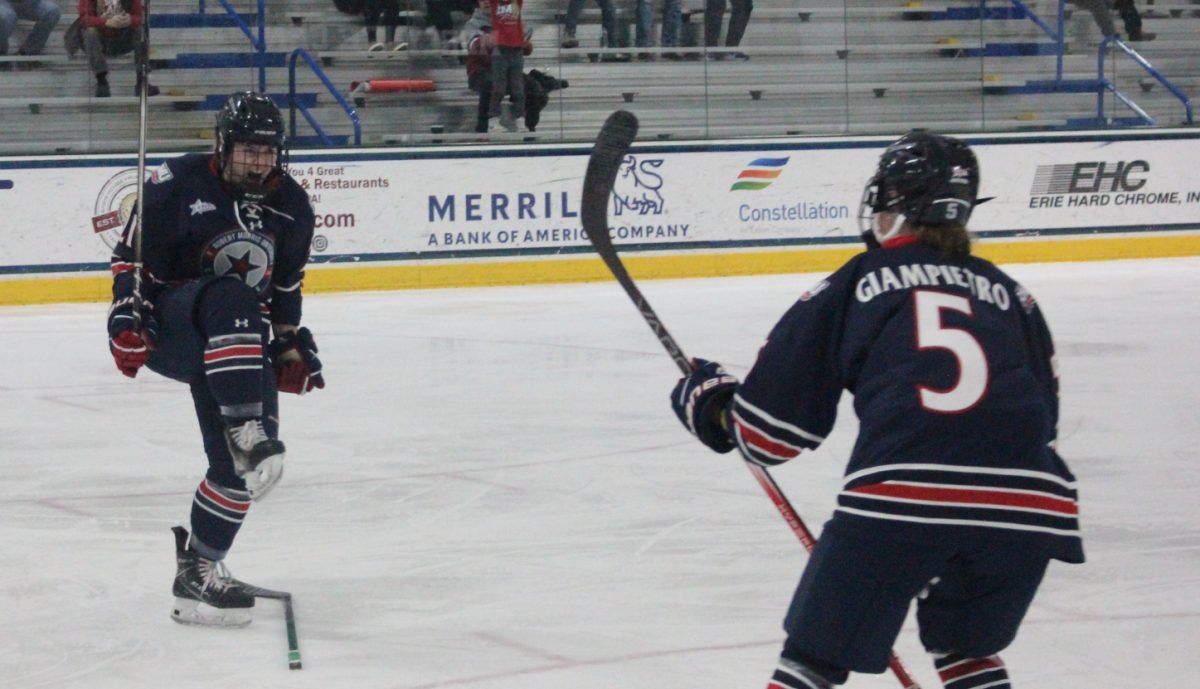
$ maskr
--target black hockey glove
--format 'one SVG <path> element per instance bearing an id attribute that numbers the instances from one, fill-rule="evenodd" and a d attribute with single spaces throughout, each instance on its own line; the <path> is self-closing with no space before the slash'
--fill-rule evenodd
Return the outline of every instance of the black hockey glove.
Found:
<path id="1" fill-rule="evenodd" d="M 322 365 L 317 356 L 318 349 L 309 330 L 304 326 L 295 331 L 283 333 L 269 344 L 269 353 L 276 375 L 278 391 L 296 394 L 304 394 L 316 388 L 325 388 L 322 372 Z M 288 356 L 289 352 L 294 352 L 296 356 Z"/>
<path id="2" fill-rule="evenodd" d="M 109 336 L 110 351 L 119 370 L 126 376 L 131 378 L 136 377 L 138 371 L 147 361 L 157 339 L 157 323 L 154 317 L 152 304 L 146 300 L 129 296 L 117 300 L 109 307 L 107 327 Z"/>
<path id="3" fill-rule="evenodd" d="M 730 374 L 718 363 L 696 358 L 692 360 L 693 368 L 691 374 L 680 379 L 671 394 L 671 401 L 674 412 L 684 426 L 704 444 L 715 451 L 722 454 L 732 451 L 736 446 L 725 426 L 725 410 L 739 383 L 738 379 Z"/>

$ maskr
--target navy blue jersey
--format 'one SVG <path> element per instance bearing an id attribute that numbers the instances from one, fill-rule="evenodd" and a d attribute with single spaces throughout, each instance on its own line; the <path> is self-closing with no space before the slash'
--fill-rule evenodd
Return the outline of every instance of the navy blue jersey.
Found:
<path id="1" fill-rule="evenodd" d="M 908 237 L 859 255 L 803 295 L 774 328 L 755 365 L 735 394 L 731 409 L 735 439 L 745 457 L 764 466 L 773 466 L 818 446 L 833 427 L 842 390 L 851 391 L 860 427 L 833 519 L 873 530 L 888 529 L 935 538 L 967 533 L 1043 546 L 1052 558 L 1082 562 L 1075 479 L 1054 449 L 1058 410 L 1058 391 L 1051 335 L 1032 295 L 995 266 L 977 257 L 948 258 Z"/>
<path id="2" fill-rule="evenodd" d="M 306 192 L 289 176 L 282 175 L 274 192 L 263 203 L 240 201 L 226 190 L 215 169 L 212 154 L 189 154 L 163 163 L 147 180 L 142 246 L 146 283 L 145 296 L 152 299 L 158 287 L 208 276 L 234 275 L 257 290 L 273 324 L 299 325 L 301 315 L 301 285 L 313 235 L 314 215 Z M 131 219 L 123 241 L 115 247 L 112 261 L 115 299 L 131 292 L 134 254 L 131 245 Z"/>

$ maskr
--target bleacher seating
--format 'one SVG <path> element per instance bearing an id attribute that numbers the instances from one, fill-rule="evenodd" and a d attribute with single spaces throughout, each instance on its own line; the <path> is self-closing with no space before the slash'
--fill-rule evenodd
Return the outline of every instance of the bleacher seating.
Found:
<path id="1" fill-rule="evenodd" d="M 956 131 L 1006 131 L 1059 128 L 1096 114 L 1095 92 L 1040 93 L 1028 84 L 1055 78 L 1055 45 L 1032 21 L 1015 13 L 979 21 L 972 1 L 758 0 L 740 50 L 751 59 L 737 60 L 725 48 L 708 51 L 727 60 L 707 59 L 696 45 L 670 49 L 599 48 L 599 11 L 591 4 L 584 10 L 579 49 L 559 49 L 565 0 L 527 0 L 525 16 L 536 48 L 525 64 L 569 81 L 570 88 L 553 93 L 537 133 L 490 134 L 489 141 L 588 141 L 611 110 L 624 107 L 639 115 L 645 137 L 667 139 L 834 134 L 893 133 L 920 126 Z M 479 142 L 473 129 L 477 96 L 467 89 L 462 52 L 432 44 L 424 30 L 422 3 L 410 4 L 397 38 L 410 43 L 407 52 L 368 53 L 361 18 L 339 14 L 328 0 L 272 0 L 267 5 L 268 91 L 285 97 L 288 87 L 287 55 L 301 46 L 314 56 L 343 95 L 358 107 L 365 145 Z M 72 19 L 71 4 L 61 0 L 65 15 L 37 68 L 0 71 L 0 154 L 129 151 L 136 145 L 138 104 L 133 92 L 134 70 L 130 57 L 112 59 L 113 98 L 96 100 L 84 56 L 66 59 L 60 36 Z M 164 92 L 151 100 L 149 132 L 151 150 L 198 150 L 211 146 L 213 114 L 225 93 L 258 85 L 248 39 L 211 0 L 204 18 L 197 16 L 197 0 L 157 0 L 152 3 L 152 80 Z M 1139 3 L 1155 41 L 1130 44 L 1192 97 L 1200 86 L 1200 0 L 1171 0 L 1170 4 Z M 1184 117 L 1183 105 L 1122 53 L 1113 58 L 1106 75 L 1162 125 L 1177 125 Z M 1073 12 L 1067 21 L 1068 37 L 1063 76 L 1078 83 L 1095 78 L 1098 31 L 1087 12 Z M 300 63 L 296 88 L 322 127 L 344 140 L 351 131 L 350 120 L 312 71 Z M 351 93 L 351 83 L 367 79 L 432 80 L 437 86 L 430 92 Z M 702 2 L 685 0 L 686 38 L 702 33 Z M 1055 1 L 1028 2 L 1047 22 L 1053 22 Z M 632 19 L 633 0 L 616 1 L 623 27 Z M 239 12 L 253 20 L 256 2 L 233 0 Z M 314 132 L 299 118 L 299 134 L 308 138 Z M 1131 114 L 1118 105 L 1107 110 L 1114 117 Z M 692 59 L 667 60 L 664 50 Z"/>

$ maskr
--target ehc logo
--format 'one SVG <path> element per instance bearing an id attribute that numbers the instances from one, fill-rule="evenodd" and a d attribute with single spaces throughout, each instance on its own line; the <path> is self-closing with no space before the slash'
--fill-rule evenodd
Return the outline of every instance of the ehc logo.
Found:
<path id="1" fill-rule="evenodd" d="M 1139 175 L 1149 172 L 1151 166 L 1144 160 L 1128 161 L 1100 161 L 1038 166 L 1033 181 L 1031 193 L 1035 195 L 1088 194 L 1115 192 L 1137 191 L 1146 185 L 1147 179 Z"/>

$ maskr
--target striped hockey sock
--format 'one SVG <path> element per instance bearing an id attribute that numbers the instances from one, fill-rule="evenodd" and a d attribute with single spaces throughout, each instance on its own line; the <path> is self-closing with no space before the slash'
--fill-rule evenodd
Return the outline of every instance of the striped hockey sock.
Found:
<path id="1" fill-rule="evenodd" d="M 832 689 L 835 685 L 801 663 L 781 657 L 771 680 L 767 685 L 767 689 Z"/>
<path id="2" fill-rule="evenodd" d="M 959 654 L 934 654 L 934 664 L 945 689 L 1011 689 L 1011 685 L 1002 659 L 997 655 L 981 658 L 967 658 Z"/>
<path id="3" fill-rule="evenodd" d="M 262 379 L 264 364 L 262 337 L 259 333 L 216 335 L 208 339 L 204 357 L 205 371 L 209 387 L 219 406 L 221 415 L 228 418 L 248 418 L 259 417 L 263 414 L 262 399 Z"/>
<path id="4" fill-rule="evenodd" d="M 223 487 L 204 478 L 200 483 L 195 493 L 191 513 L 192 538 L 191 546 L 204 557 L 213 560 L 221 560 L 226 555 L 250 508 L 251 503 L 249 495 L 246 491 Z"/>

